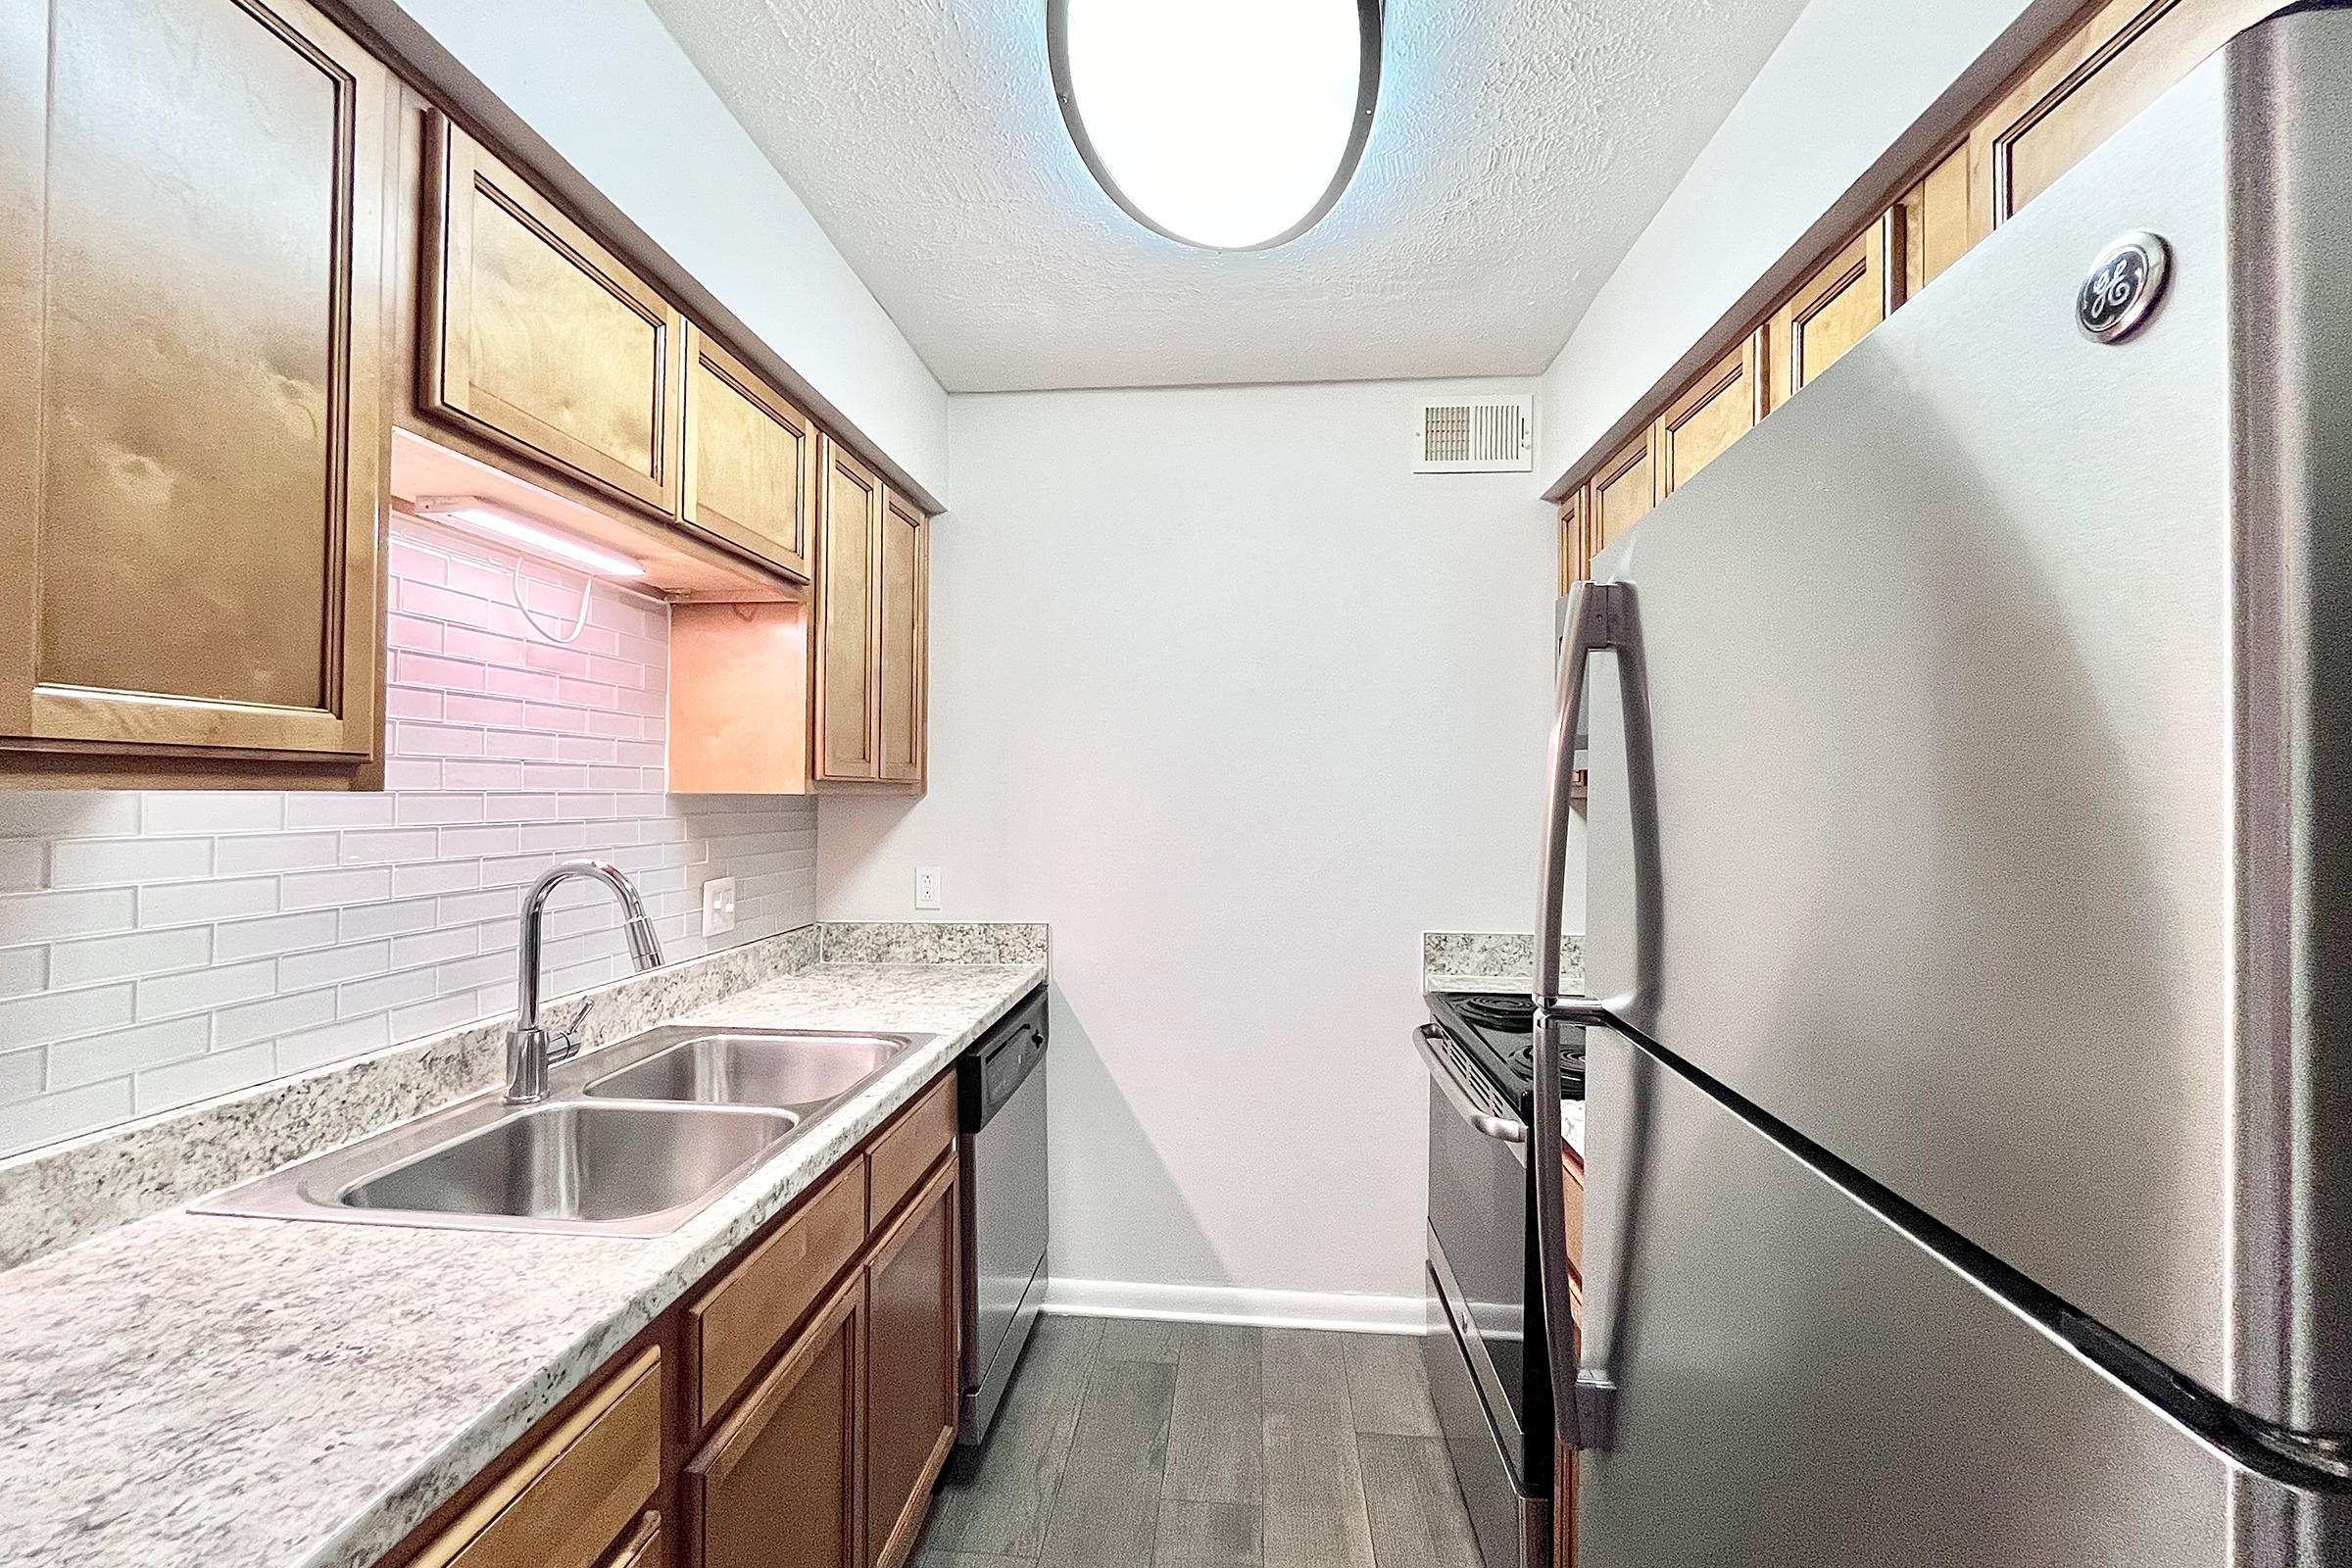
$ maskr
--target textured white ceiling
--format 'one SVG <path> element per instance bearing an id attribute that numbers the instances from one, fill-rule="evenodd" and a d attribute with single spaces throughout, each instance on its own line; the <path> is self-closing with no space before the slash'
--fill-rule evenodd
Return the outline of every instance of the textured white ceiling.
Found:
<path id="1" fill-rule="evenodd" d="M 1587 304 L 1792 22 L 1804 0 L 1389 0 L 1383 91 L 1366 156 L 1350 188 L 1317 229 L 1272 252 L 1213 254 L 1175 244 L 1137 226 L 1097 186 L 1068 140 L 1050 86 L 1041 0 L 649 0 L 652 6 L 951 391 L 1538 373 L 1549 363 Z"/>

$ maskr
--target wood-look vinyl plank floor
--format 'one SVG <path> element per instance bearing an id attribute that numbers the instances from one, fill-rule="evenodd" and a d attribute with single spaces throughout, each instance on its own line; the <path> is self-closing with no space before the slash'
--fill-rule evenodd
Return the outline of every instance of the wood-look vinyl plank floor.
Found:
<path id="1" fill-rule="evenodd" d="M 1431 1405 L 1413 1339 L 1166 1322 L 1043 1317 L 986 1445 L 951 1463 L 913 1568 L 1478 1568 L 1472 1533 Z"/>

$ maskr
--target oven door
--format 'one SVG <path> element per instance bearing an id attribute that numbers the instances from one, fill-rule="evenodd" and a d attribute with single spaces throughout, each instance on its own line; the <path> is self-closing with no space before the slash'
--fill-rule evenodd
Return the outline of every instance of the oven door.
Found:
<path id="1" fill-rule="evenodd" d="M 1446 1315 L 1465 1356 L 1481 1403 L 1521 1496 L 1546 1496 L 1550 1490 L 1550 1413 L 1539 1298 L 1530 1289 L 1533 1232 L 1527 1129 L 1497 1092 L 1472 1069 L 1449 1039 L 1433 1027 L 1422 1031 L 1416 1041 L 1431 1071 L 1428 1216 L 1432 1270 Z"/>

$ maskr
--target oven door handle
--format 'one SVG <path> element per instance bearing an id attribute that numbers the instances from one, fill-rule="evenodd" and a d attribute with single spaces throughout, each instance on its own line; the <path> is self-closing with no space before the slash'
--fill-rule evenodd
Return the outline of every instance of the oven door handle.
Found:
<path id="1" fill-rule="evenodd" d="M 1414 1045 L 1448 1102 L 1478 1132 L 1498 1142 L 1523 1147 L 1528 1141 L 1528 1128 L 1524 1122 L 1497 1116 L 1478 1105 L 1435 1049 L 1436 1025 L 1422 1025 L 1414 1031 Z"/>

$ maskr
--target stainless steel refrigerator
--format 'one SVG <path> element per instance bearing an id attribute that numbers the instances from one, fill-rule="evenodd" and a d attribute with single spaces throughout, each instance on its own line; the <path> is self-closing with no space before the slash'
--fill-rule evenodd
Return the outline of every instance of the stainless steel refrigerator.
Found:
<path id="1" fill-rule="evenodd" d="M 1569 613 L 1544 878 L 1540 1072 L 1579 1028 L 1589 1051 L 1585 1332 L 1551 1336 L 1561 1434 L 1578 1445 L 1583 1568 L 1948 1565 L 2023 1568 L 2352 1563 L 2352 11 L 2309 9 L 2242 33 L 1610 548 Z M 1554 1000 L 1574 705 L 1581 689 L 1591 723 L 1586 1004 Z M 1567 1321 L 1557 1204 L 1541 1216 L 1550 1322 Z"/>

